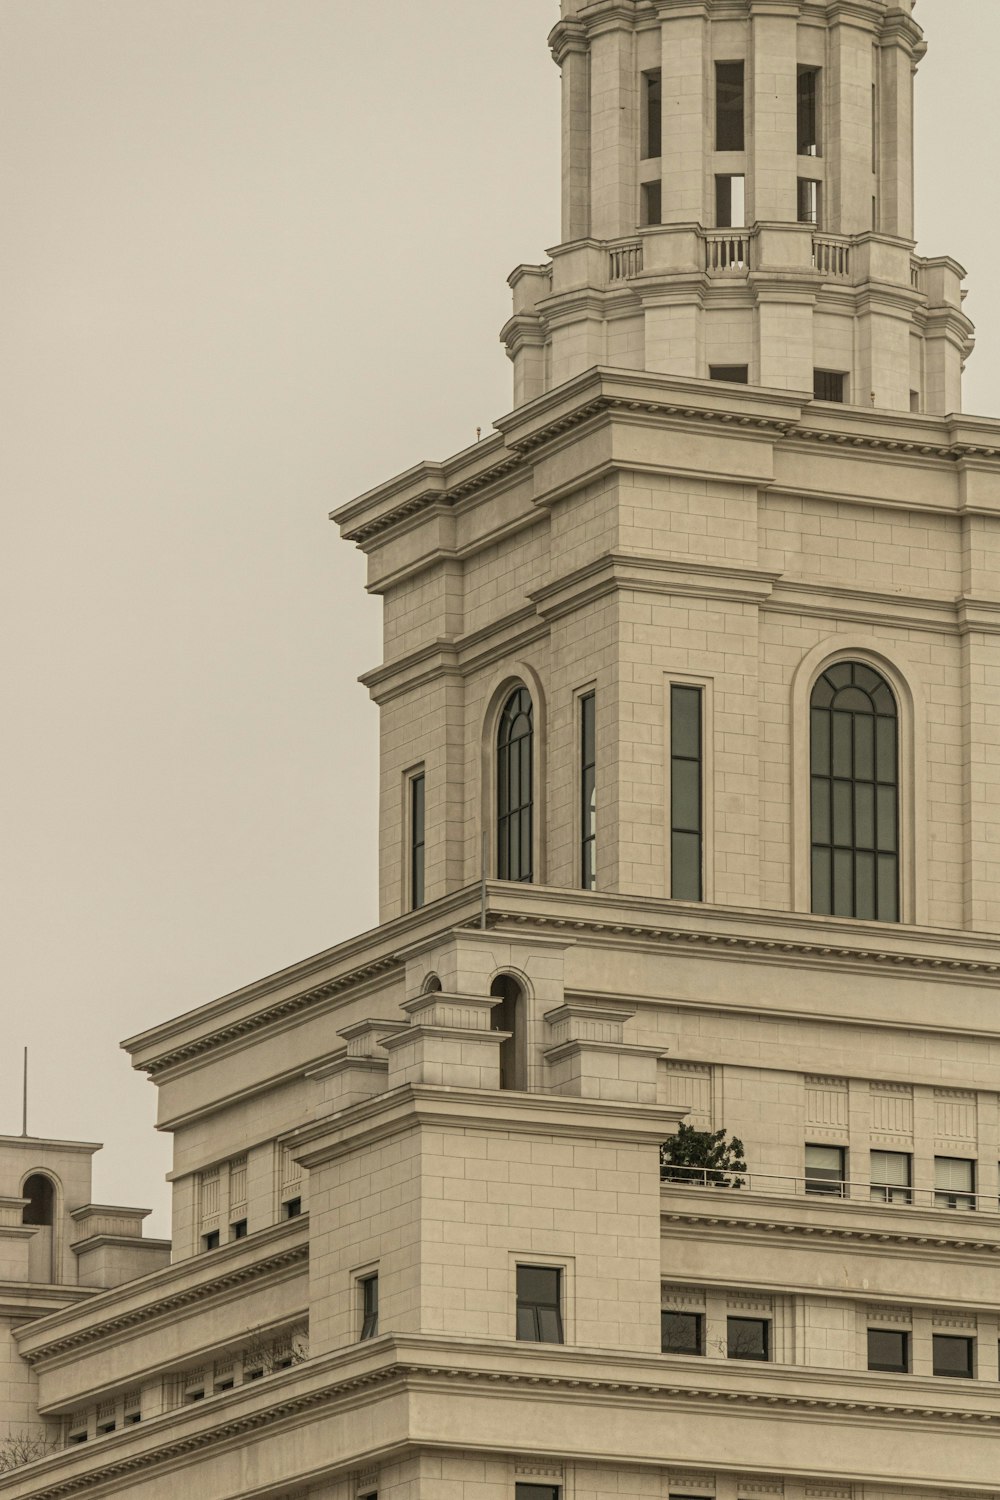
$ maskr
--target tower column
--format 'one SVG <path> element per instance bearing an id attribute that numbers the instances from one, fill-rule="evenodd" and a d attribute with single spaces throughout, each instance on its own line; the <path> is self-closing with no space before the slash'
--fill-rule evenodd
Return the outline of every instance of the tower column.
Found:
<path id="1" fill-rule="evenodd" d="M 598 240 L 618 238 L 633 231 L 637 221 L 638 166 L 637 93 L 634 36 L 631 28 L 617 20 L 592 36 L 590 51 L 590 194 L 591 208 L 589 233 Z"/>
<path id="2" fill-rule="evenodd" d="M 709 24 L 704 6 L 689 5 L 679 14 L 661 0 L 663 129 L 662 170 L 663 223 L 670 224 L 706 222 L 705 126 L 708 104 Z"/>
<path id="3" fill-rule="evenodd" d="M 590 141 L 591 135 L 590 62 L 585 32 L 581 28 L 564 32 L 555 56 L 562 70 L 562 145 L 564 168 L 562 178 L 562 240 L 572 242 L 586 237 L 590 230 Z"/>
<path id="4" fill-rule="evenodd" d="M 796 216 L 797 1 L 790 7 L 786 0 L 754 0 L 750 66 L 753 131 L 755 146 L 752 156 L 751 213 L 747 216 L 757 221 L 795 222 Z"/>
<path id="5" fill-rule="evenodd" d="M 830 231 L 847 236 L 860 234 L 877 226 L 873 222 L 872 199 L 876 192 L 873 152 L 873 87 L 875 83 L 873 35 L 869 31 L 841 18 L 831 29 L 829 100 L 830 141 L 827 174 L 827 201 L 826 226 Z"/>

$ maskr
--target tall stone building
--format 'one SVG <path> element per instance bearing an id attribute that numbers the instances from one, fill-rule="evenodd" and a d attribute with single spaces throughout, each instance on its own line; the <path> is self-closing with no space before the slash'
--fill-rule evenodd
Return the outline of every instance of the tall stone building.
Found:
<path id="1" fill-rule="evenodd" d="M 9 1392 L 19 1422 L 42 1424 L 56 1451 L 0 1479 L 0 1500 L 67 1500 L 78 1495 L 259 1500 L 909 1500 L 1000 1495 L 1000 707 L 1000 422 L 961 415 L 961 371 L 972 344 L 959 264 L 915 255 L 912 216 L 913 76 L 925 46 L 909 0 L 567 0 L 550 42 L 563 79 L 563 240 L 546 262 L 513 272 L 514 312 L 503 334 L 514 368 L 515 406 L 485 441 L 443 463 L 423 463 L 335 513 L 343 535 L 364 549 L 385 613 L 385 660 L 365 680 L 381 712 L 380 927 L 130 1040 L 126 1050 L 159 1087 L 160 1126 L 174 1135 L 172 1260 L 145 1273 L 135 1211 L 93 1209 L 60 1143 L 3 1142 Z M 743 1140 L 746 1170 L 661 1167 L 661 1147 L 683 1124 Z"/>

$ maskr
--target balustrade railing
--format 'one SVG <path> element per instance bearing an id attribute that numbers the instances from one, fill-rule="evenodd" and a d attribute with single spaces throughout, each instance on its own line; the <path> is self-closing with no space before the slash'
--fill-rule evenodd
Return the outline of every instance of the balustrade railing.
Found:
<path id="1" fill-rule="evenodd" d="M 832 279 L 851 279 L 851 247 L 849 242 L 835 237 L 815 235 L 813 239 L 813 266 L 818 272 Z"/>
<path id="2" fill-rule="evenodd" d="M 609 253 L 609 281 L 614 282 L 632 279 L 643 271 L 643 247 L 641 241 L 612 247 Z"/>
<path id="3" fill-rule="evenodd" d="M 785 1196 L 806 1196 L 832 1200 L 848 1200 L 856 1204 L 863 1202 L 885 1205 L 1000 1215 L 1000 1197 L 952 1189 L 920 1188 L 898 1184 L 830 1180 L 746 1171 L 742 1172 L 664 1164 L 661 1170 L 661 1186 L 699 1189 L 708 1188 Z"/>
<path id="4" fill-rule="evenodd" d="M 736 231 L 729 230 L 722 232 L 716 231 L 705 234 L 706 271 L 711 275 L 746 275 L 751 268 L 750 261 L 751 236 L 747 230 Z"/>

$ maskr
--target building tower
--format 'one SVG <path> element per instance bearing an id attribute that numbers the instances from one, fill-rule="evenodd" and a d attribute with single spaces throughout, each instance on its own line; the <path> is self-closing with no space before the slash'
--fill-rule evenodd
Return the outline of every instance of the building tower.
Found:
<path id="1" fill-rule="evenodd" d="M 972 342 L 956 263 L 916 258 L 912 239 L 911 82 L 924 45 L 908 0 L 566 0 L 551 41 L 564 84 L 564 241 L 546 265 L 518 268 L 505 340 L 514 363 L 515 405 L 488 439 L 442 463 L 422 463 L 335 513 L 343 534 L 364 549 L 385 614 L 385 661 L 365 678 L 381 718 L 380 926 L 130 1040 L 125 1048 L 159 1088 L 159 1126 L 174 1135 L 172 1264 L 16 1329 L 38 1412 L 67 1446 L 0 1479 L 0 1500 L 66 1500 L 77 1495 L 238 1500 L 994 1500 L 1000 1474 L 1000 1064 L 995 1027 L 1000 965 L 1000 421 L 960 415 L 960 369 Z M 747 1165 L 720 1172 L 705 1153 L 714 1131 L 742 1140 Z M 99 1413 L 125 1406 L 137 1420 L 110 1430 Z"/>

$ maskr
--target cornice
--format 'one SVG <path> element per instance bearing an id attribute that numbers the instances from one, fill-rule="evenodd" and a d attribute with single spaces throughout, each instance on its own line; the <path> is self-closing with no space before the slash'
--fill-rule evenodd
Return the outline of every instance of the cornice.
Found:
<path id="1" fill-rule="evenodd" d="M 902 1229 L 890 1230 L 865 1229 L 856 1225 L 808 1224 L 799 1219 L 784 1219 L 761 1212 L 748 1217 L 727 1216 L 724 1212 L 688 1212 L 672 1206 L 661 1207 L 661 1224 L 702 1238 L 708 1233 L 717 1236 L 721 1230 L 729 1242 L 763 1235 L 784 1241 L 803 1240 L 854 1249 L 870 1256 L 874 1248 L 892 1247 L 913 1255 L 940 1260 L 944 1250 L 955 1260 L 982 1262 L 983 1258 L 995 1259 L 1000 1253 L 1000 1233 L 995 1240 L 968 1237 L 952 1233 L 910 1233 Z M 829 1295 L 842 1295 L 856 1300 L 872 1295 L 857 1288 L 842 1293 L 830 1291 Z M 939 1296 L 921 1299 L 929 1305 L 940 1306 L 948 1302 L 948 1298 Z M 909 1295 L 898 1299 L 908 1305 L 921 1300 Z M 788 1208 L 788 1200 L 776 1200 L 775 1207 Z M 700 1188 L 681 1191 L 706 1191 Z M 886 1299 L 880 1292 L 878 1301 Z"/>
<path id="2" fill-rule="evenodd" d="M 233 1266 L 217 1275 L 196 1282 L 176 1291 L 158 1296 L 153 1292 L 150 1302 L 100 1318 L 101 1307 L 93 1309 L 96 1320 L 72 1332 L 60 1335 L 56 1326 L 53 1337 L 33 1347 L 21 1347 L 21 1357 L 31 1366 L 40 1367 L 108 1340 L 112 1340 L 196 1308 L 200 1312 L 211 1302 L 228 1298 L 235 1292 L 269 1281 L 273 1281 L 308 1264 L 309 1245 L 307 1238 L 299 1243 L 284 1246 L 263 1257 Z M 47 1330 L 37 1322 L 14 1335 L 21 1340 L 40 1340 Z M 192 1263 L 187 1260 L 165 1270 L 176 1273 L 180 1268 L 190 1273 Z M 126 1283 L 122 1291 L 134 1293 L 136 1283 Z"/>
<path id="3" fill-rule="evenodd" d="M 930 1382 L 910 1381 L 907 1401 L 886 1399 L 884 1379 L 864 1372 L 819 1371 L 806 1367 L 766 1366 L 750 1371 L 705 1366 L 704 1360 L 621 1354 L 566 1346 L 525 1351 L 502 1342 L 391 1335 L 367 1344 L 362 1362 L 355 1349 L 301 1365 L 256 1384 L 156 1418 L 81 1449 L 66 1450 L 0 1477 L 0 1492 L 18 1490 L 31 1500 L 65 1500 L 96 1488 L 126 1489 L 132 1478 L 174 1465 L 188 1467 L 198 1455 L 225 1447 L 234 1448 L 270 1427 L 294 1425 L 333 1404 L 357 1406 L 393 1388 L 417 1391 L 445 1387 L 493 1401 L 528 1396 L 534 1401 L 608 1402 L 608 1410 L 714 1410 L 842 1425 L 846 1434 L 861 1421 L 872 1421 L 905 1433 L 928 1424 L 991 1435 L 1000 1430 L 1000 1410 L 934 1404 Z M 783 1464 L 778 1472 L 806 1479 L 810 1496 L 837 1478 L 839 1496 L 846 1481 L 878 1481 L 880 1476 L 857 1472 L 839 1451 L 835 1476 L 812 1466 L 805 1475 Z M 754 1493 L 770 1493 L 777 1470 L 739 1465 Z M 461 1432 L 437 1438 L 424 1432 L 418 1446 L 440 1450 L 462 1446 Z M 942 1490 L 937 1484 L 935 1495 L 986 1496 L 980 1484 Z M 589 1460 L 621 1462 L 622 1454 L 611 1447 L 587 1453 Z M 635 1458 L 640 1467 L 673 1468 L 666 1459 Z M 543 1455 L 521 1453 L 521 1463 L 535 1463 Z M 840 1389 L 835 1396 L 828 1391 L 832 1379 Z"/>
<path id="4" fill-rule="evenodd" d="M 977 959 L 949 959 L 917 953 L 902 953 L 894 948 L 866 947 L 827 941 L 802 942 L 787 938 L 766 938 L 739 933 L 702 932 L 670 926 L 647 927 L 625 920 L 589 918 L 581 915 L 563 916 L 541 912 L 504 912 L 487 909 L 487 924 L 494 929 L 509 926 L 577 933 L 630 939 L 659 947 L 678 947 L 688 952 L 700 948 L 730 959 L 761 959 L 767 962 L 800 962 L 805 959 L 825 969 L 864 964 L 874 969 L 899 969 L 936 980 L 991 979 L 1000 973 L 1000 947 L 993 963 Z M 907 935 L 908 930 L 901 927 L 894 936 Z M 770 917 L 794 913 L 765 913 Z"/>

